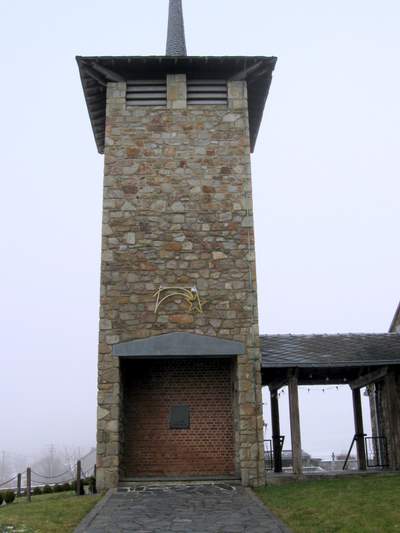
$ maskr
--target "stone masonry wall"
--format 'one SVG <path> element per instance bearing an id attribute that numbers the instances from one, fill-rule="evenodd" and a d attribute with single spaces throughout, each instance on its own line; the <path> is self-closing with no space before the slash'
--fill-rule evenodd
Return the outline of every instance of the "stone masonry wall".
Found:
<path id="1" fill-rule="evenodd" d="M 101 282 L 98 400 L 98 484 L 101 489 L 118 485 L 123 437 L 120 408 L 122 397 L 119 360 L 111 355 L 113 344 L 175 331 L 183 331 L 242 341 L 246 347 L 246 354 L 238 357 L 236 368 L 236 444 L 243 485 L 257 485 L 264 482 L 263 433 L 260 360 L 257 310 L 247 98 L 245 82 L 228 82 L 229 105 L 186 107 L 185 75 L 168 76 L 168 107 L 125 107 L 125 83 L 108 83 L 107 103 Z M 204 303 L 204 314 L 188 312 L 185 303 L 174 300 L 164 303 L 156 315 L 154 293 L 162 286 L 196 286 Z"/>

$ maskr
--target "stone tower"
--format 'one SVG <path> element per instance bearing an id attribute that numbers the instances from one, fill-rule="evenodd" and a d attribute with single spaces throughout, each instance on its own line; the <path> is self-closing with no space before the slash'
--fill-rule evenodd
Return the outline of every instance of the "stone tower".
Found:
<path id="1" fill-rule="evenodd" d="M 141 479 L 240 479 L 245 486 L 264 483 L 263 425 L 250 162 L 269 89 L 276 58 L 259 57 L 189 57 L 186 53 L 181 0 L 170 0 L 167 55 L 159 57 L 77 57 L 80 74 L 98 151 L 105 155 L 101 274 L 101 296 L 98 375 L 97 471 L 99 489 L 117 486 L 121 482 Z"/>

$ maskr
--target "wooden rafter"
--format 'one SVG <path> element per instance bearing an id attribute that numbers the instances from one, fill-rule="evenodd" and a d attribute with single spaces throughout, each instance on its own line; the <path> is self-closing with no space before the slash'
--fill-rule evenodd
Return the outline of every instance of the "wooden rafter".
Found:
<path id="1" fill-rule="evenodd" d="M 103 66 L 93 61 L 90 65 L 93 69 L 100 73 L 104 75 L 107 81 L 116 82 L 122 82 L 126 81 L 124 77 L 110 69 Z"/>
<path id="2" fill-rule="evenodd" d="M 362 375 L 354 380 L 349 382 L 349 384 L 352 390 L 358 389 L 366 386 L 376 382 L 382 379 L 386 376 L 388 369 L 387 365 L 384 367 L 379 369 L 375 371 Z"/>
<path id="3" fill-rule="evenodd" d="M 88 76 L 95 80 L 101 85 L 105 87 L 107 86 L 107 81 L 96 71 L 91 67 L 86 64 L 85 63 L 82 67 Z"/>
<path id="4" fill-rule="evenodd" d="M 258 62 L 249 67 L 247 67 L 243 69 L 234 75 L 230 77 L 231 82 L 232 81 L 238 81 L 245 80 L 249 74 L 253 73 L 254 72 L 259 69 L 259 68 L 263 63 L 262 61 L 258 61 Z"/>

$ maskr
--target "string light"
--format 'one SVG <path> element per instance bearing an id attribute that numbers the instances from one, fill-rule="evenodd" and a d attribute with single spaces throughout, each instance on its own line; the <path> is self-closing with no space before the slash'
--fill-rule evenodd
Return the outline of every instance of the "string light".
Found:
<path id="1" fill-rule="evenodd" d="M 320 387 L 316 387 L 314 385 L 311 389 L 311 387 L 306 388 L 308 393 L 319 392 L 325 393 L 333 390 L 338 392 L 340 391 L 339 386 L 335 385 L 337 386 Z M 285 394 L 285 390 L 281 390 L 278 394 L 278 398 Z"/>

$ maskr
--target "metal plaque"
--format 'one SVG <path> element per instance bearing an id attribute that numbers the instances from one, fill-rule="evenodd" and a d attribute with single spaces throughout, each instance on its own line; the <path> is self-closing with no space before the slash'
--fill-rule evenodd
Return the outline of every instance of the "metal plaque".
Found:
<path id="1" fill-rule="evenodd" d="M 190 429 L 190 407 L 183 405 L 178 406 L 172 406 L 170 413 L 170 429 Z"/>

